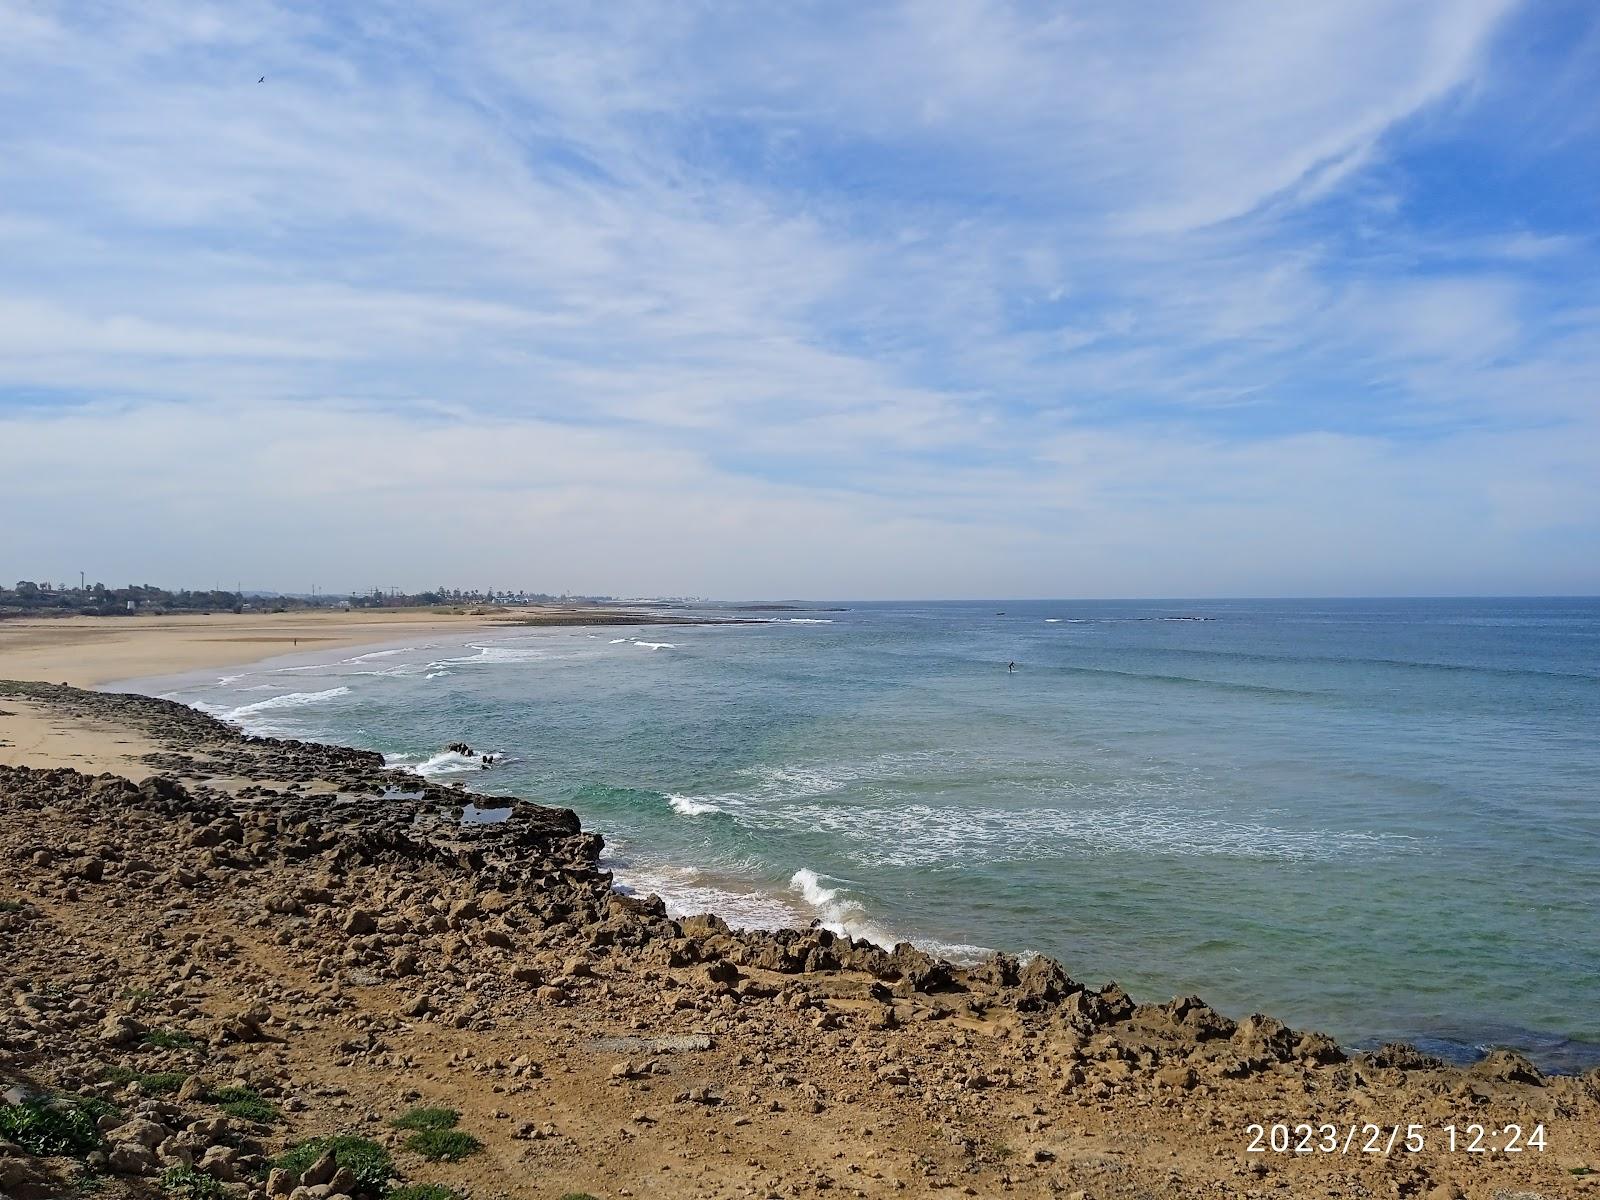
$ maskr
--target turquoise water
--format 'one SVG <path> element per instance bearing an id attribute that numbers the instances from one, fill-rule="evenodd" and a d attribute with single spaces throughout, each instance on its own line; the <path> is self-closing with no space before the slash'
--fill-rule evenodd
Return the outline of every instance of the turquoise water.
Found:
<path id="1" fill-rule="evenodd" d="M 607 837 L 619 880 L 688 911 L 712 908 L 749 925 L 823 921 L 878 940 L 911 939 L 960 957 L 993 948 L 1051 953 L 1086 982 L 1115 978 L 1143 999 L 1194 991 L 1233 1013 L 1264 1010 L 1357 1044 L 1399 1035 L 1457 1055 L 1488 1043 L 1517 1045 L 1550 1066 L 1600 1062 L 1600 601 L 1591 600 L 861 603 L 759 625 L 638 630 L 499 630 L 358 654 L 307 656 L 165 687 L 258 730 L 375 747 L 440 779 L 570 806 Z M 457 738 L 506 757 L 490 772 L 439 750 Z"/>

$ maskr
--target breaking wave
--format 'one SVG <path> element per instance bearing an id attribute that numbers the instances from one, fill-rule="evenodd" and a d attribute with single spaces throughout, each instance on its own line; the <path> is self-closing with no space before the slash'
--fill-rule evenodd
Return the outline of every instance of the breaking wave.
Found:
<path id="1" fill-rule="evenodd" d="M 289 693 L 230 709 L 221 714 L 223 719 L 237 722 L 263 712 L 301 707 L 319 703 L 351 692 L 348 687 L 340 686 L 322 691 Z"/>
<path id="2" fill-rule="evenodd" d="M 669 804 L 674 811 L 684 816 L 697 816 L 720 811 L 717 805 L 709 801 L 675 793 L 669 793 L 666 797 Z"/>

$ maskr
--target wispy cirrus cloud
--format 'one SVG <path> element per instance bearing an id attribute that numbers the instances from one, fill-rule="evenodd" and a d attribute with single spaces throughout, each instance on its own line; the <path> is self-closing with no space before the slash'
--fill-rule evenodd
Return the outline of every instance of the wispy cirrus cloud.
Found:
<path id="1" fill-rule="evenodd" d="M 411 584 L 479 569 L 480 544 L 442 531 L 483 528 L 498 554 L 587 589 L 765 594 L 906 594 L 1575 589 L 1600 585 L 1571 562 L 1600 537 L 1597 326 L 1593 215 L 1557 199 L 1600 134 L 1539 100 L 1538 78 L 1585 78 L 1573 56 L 1596 24 L 1580 7 L 1542 13 L 1504 0 L 1299 6 L 1052 7 L 973 0 L 942 6 L 373 5 L 346 12 L 285 5 L 159 3 L 126 12 L 0 3 L 0 470 L 27 487 L 72 486 L 43 531 L 0 533 L 0 558 L 46 576 L 89 558 L 111 575 L 262 574 L 398 571 L 406 535 L 440 537 Z M 199 513 L 232 494 L 235 513 L 320 514 L 315 545 L 262 519 L 247 544 Z M 143 538 L 111 535 L 111 505 L 144 521 Z"/>

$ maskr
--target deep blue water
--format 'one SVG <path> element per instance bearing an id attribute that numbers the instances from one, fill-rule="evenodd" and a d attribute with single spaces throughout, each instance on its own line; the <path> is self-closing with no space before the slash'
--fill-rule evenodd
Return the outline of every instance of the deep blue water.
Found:
<path id="1" fill-rule="evenodd" d="M 1549 1065 L 1600 1062 L 1600 600 L 1490 600 L 844 603 L 845 610 L 771 614 L 772 624 L 638 630 L 495 630 L 378 653 L 305 656 L 161 687 L 258 729 L 375 747 L 444 779 L 570 806 L 608 838 L 619 879 L 687 911 L 710 907 L 750 923 L 825 922 L 885 941 L 907 937 L 960 956 L 994 948 L 1052 953 L 1080 980 L 1117 979 L 1142 999 L 1193 991 L 1231 1012 L 1266 1011 L 1358 1044 L 1398 1035 L 1458 1054 L 1488 1043 L 1517 1045 Z M 460 738 L 508 757 L 488 773 L 439 750 Z"/>

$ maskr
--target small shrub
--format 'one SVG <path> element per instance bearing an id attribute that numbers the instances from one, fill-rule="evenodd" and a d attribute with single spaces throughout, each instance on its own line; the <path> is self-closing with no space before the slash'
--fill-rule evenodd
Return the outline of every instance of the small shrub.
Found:
<path id="1" fill-rule="evenodd" d="M 462 1200 L 459 1194 L 439 1184 L 410 1184 L 394 1190 L 388 1194 L 387 1200 Z"/>
<path id="2" fill-rule="evenodd" d="M 142 1072 L 126 1067 L 110 1067 L 100 1076 L 105 1081 L 117 1084 L 137 1084 L 141 1091 L 149 1095 L 170 1095 L 179 1091 L 188 1077 L 184 1072 Z"/>
<path id="3" fill-rule="evenodd" d="M 457 1110 L 440 1107 L 419 1107 L 409 1111 L 390 1122 L 394 1128 L 413 1131 L 444 1130 L 453 1129 L 458 1124 L 461 1114 Z"/>
<path id="4" fill-rule="evenodd" d="M 177 1166 L 168 1169 L 160 1177 L 160 1186 L 167 1192 L 184 1200 L 221 1200 L 226 1193 L 218 1180 L 189 1166 Z"/>
<path id="5" fill-rule="evenodd" d="M 210 1092 L 206 1097 L 207 1101 L 218 1106 L 227 1114 L 242 1120 L 263 1123 L 272 1123 L 281 1119 L 280 1111 L 253 1089 L 246 1087 L 229 1087 Z"/>
<path id="6" fill-rule="evenodd" d="M 313 1138 L 289 1149 L 271 1164 L 298 1176 L 314 1164 L 323 1153 L 332 1150 L 338 1166 L 348 1168 L 356 1178 L 358 1191 L 379 1195 L 384 1194 L 394 1170 L 392 1159 L 383 1146 L 366 1138 L 350 1135 Z"/>
<path id="7" fill-rule="evenodd" d="M 433 1161 L 457 1162 L 483 1149 L 483 1145 L 478 1139 L 467 1133 L 457 1130 L 427 1129 L 415 1133 L 403 1143 L 405 1149 Z"/>
<path id="8" fill-rule="evenodd" d="M 586 1193 L 567 1193 L 562 1195 L 558 1200 L 598 1200 L 592 1194 Z"/>
<path id="9" fill-rule="evenodd" d="M 146 1032 L 141 1039 L 141 1046 L 165 1049 L 193 1049 L 199 1045 L 198 1039 L 192 1035 L 179 1030 L 157 1029 Z"/>
<path id="10" fill-rule="evenodd" d="M 152 993 L 149 988 L 130 986 L 123 989 L 120 995 L 123 1000 L 138 1004 L 150 999 Z"/>
<path id="11" fill-rule="evenodd" d="M 17 913 L 23 911 L 25 906 L 22 901 L 6 899 L 8 900 L 0 900 L 0 913 Z"/>
<path id="12" fill-rule="evenodd" d="M 62 1155 L 81 1157 L 100 1147 L 103 1142 L 95 1123 L 105 1108 L 71 1097 L 57 1097 L 50 1099 L 35 1099 L 16 1105 L 0 1107 L 0 1136 L 18 1145 L 31 1154 L 42 1157 Z"/>

